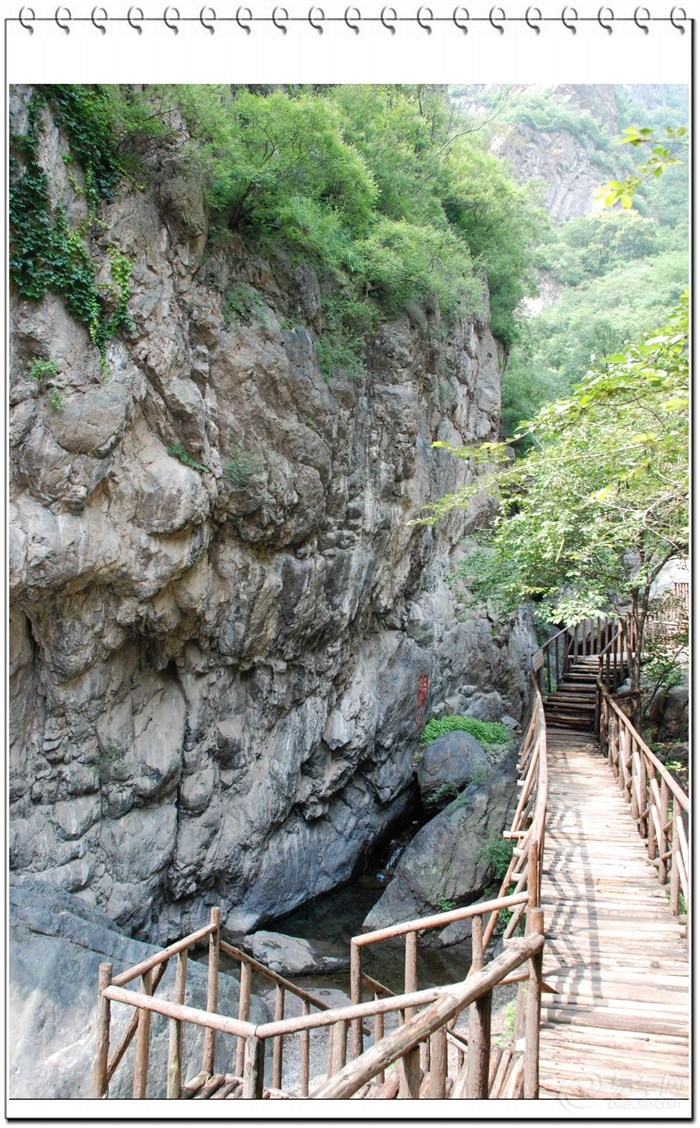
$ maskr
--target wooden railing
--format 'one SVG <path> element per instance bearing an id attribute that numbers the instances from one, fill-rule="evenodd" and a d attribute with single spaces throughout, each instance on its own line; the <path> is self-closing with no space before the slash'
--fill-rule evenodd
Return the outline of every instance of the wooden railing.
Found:
<path id="1" fill-rule="evenodd" d="M 681 912 L 680 897 L 681 892 L 688 912 L 690 903 L 690 862 L 687 825 L 690 809 L 689 798 L 643 740 L 628 717 L 611 696 L 602 677 L 599 683 L 599 738 L 601 746 L 606 749 L 612 770 L 628 803 L 641 835 L 647 842 L 649 857 L 657 867 L 660 885 L 669 884 L 670 905 L 675 915 Z"/>
<path id="2" fill-rule="evenodd" d="M 516 941 L 486 966 L 475 971 L 463 981 L 441 988 L 432 1006 L 415 1015 L 412 1005 L 427 992 L 395 998 L 406 1015 L 406 1020 L 399 1028 L 377 1042 L 312 1093 L 312 1099 L 348 1099 L 374 1078 L 382 1076 L 387 1066 L 397 1063 L 400 1077 L 399 1097 L 418 1098 L 420 1094 L 419 1050 L 422 1043 L 430 1046 L 430 1087 L 427 1098 L 439 1099 L 445 1096 L 447 1061 L 444 1042 L 446 1029 L 470 1003 L 473 1007 L 470 1019 L 467 1057 L 455 1087 L 458 1096 L 477 1099 L 487 1097 L 490 1066 L 490 1024 L 492 992 L 500 984 L 522 980 L 523 976 L 512 976 L 514 972 L 528 961 L 528 1006 L 526 1018 L 526 1046 L 523 1069 L 523 1094 L 527 1100 L 539 1096 L 539 1038 L 542 979 L 543 911 L 536 907 L 530 914 L 532 930 L 525 938 Z"/>
<path id="3" fill-rule="evenodd" d="M 162 1014 L 170 1019 L 167 1077 L 167 1098 L 180 1098 L 183 1087 L 183 1032 L 187 1023 L 205 1028 L 201 1073 L 211 1075 L 214 1068 L 217 1032 L 235 1036 L 236 1042 L 231 1059 L 232 1073 L 248 1079 L 248 1089 L 262 1084 L 261 1064 L 255 1057 L 258 1047 L 250 1042 L 258 1027 L 249 1021 L 253 973 L 275 985 L 275 1021 L 284 1023 L 286 998 L 291 994 L 301 1001 L 302 1016 L 330 1010 L 329 1005 L 273 971 L 245 953 L 222 940 L 220 934 L 220 909 L 213 908 L 209 924 L 116 976 L 111 964 L 100 964 L 99 975 L 96 1050 L 93 1069 L 93 1097 L 104 1097 L 116 1070 L 135 1037 L 137 1042 L 132 1091 L 133 1099 L 146 1097 L 149 1063 L 150 1013 Z M 189 950 L 204 941 L 208 941 L 208 966 L 206 1010 L 184 1006 Z M 239 1008 L 237 1020 L 217 1014 L 219 965 L 221 953 L 235 960 L 240 966 Z M 110 1005 L 114 1001 L 134 1007 L 133 1016 L 110 1059 Z M 302 1026 L 300 1036 L 300 1094 L 309 1096 L 309 1029 Z M 272 1088 L 281 1089 L 284 1047 L 282 1035 L 275 1034 L 272 1043 Z M 171 1000 L 163 1000 L 154 996 L 172 958 L 178 961 Z M 124 988 L 140 977 L 141 992 Z"/>
<path id="4" fill-rule="evenodd" d="M 617 623 L 603 616 L 588 618 L 573 627 L 565 627 L 552 636 L 533 657 L 532 664 L 541 692 L 545 694 L 555 691 L 559 686 L 564 675 L 568 673 L 573 662 L 579 657 L 591 656 L 600 654 L 617 632 Z"/>

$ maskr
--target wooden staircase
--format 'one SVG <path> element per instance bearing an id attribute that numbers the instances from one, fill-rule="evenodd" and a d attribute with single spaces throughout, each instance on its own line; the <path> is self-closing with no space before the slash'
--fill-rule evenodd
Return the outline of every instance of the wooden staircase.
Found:
<path id="1" fill-rule="evenodd" d="M 559 679 L 556 690 L 547 694 L 545 700 L 545 716 L 547 724 L 559 728 L 567 728 L 584 732 L 593 732 L 595 721 L 597 693 L 598 655 L 574 656 L 565 671 Z"/>

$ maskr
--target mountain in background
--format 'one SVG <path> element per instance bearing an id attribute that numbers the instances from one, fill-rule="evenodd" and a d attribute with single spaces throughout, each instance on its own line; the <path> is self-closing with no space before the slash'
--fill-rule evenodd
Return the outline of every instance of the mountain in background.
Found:
<path id="1" fill-rule="evenodd" d="M 485 131 L 489 146 L 540 199 L 543 207 L 541 238 L 535 265 L 532 296 L 523 302 L 519 339 L 512 349 L 504 384 L 503 430 L 507 434 L 545 402 L 566 394 L 597 360 L 624 347 L 625 342 L 661 323 L 688 283 L 688 171 L 687 152 L 658 179 L 652 178 L 639 187 L 632 210 L 604 209 L 595 202 L 595 192 L 609 179 L 623 179 L 644 157 L 644 151 L 618 142 L 626 126 L 652 127 L 662 141 L 667 127 L 688 123 L 688 88 L 680 85 L 565 85 L 555 86 L 452 86 L 452 102 L 477 131 Z"/>

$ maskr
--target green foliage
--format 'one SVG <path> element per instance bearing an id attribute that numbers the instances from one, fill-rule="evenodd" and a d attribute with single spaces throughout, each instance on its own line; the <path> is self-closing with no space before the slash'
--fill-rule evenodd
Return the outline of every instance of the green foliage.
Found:
<path id="1" fill-rule="evenodd" d="M 209 184 L 209 202 L 217 221 L 263 243 L 281 243 L 320 272 L 325 300 L 337 290 L 342 296 L 319 352 L 327 376 L 337 367 L 361 369 L 364 344 L 343 306 L 365 306 L 366 321 L 397 312 L 408 298 L 421 301 L 428 310 L 451 316 L 483 309 L 482 276 L 489 278 L 495 332 L 506 340 L 515 336 L 514 309 L 528 286 L 526 279 L 534 233 L 528 193 L 514 184 L 479 140 L 467 136 L 443 89 L 406 86 L 295 87 L 263 93 L 226 86 L 152 87 L 144 96 L 164 130 L 173 109 L 184 114 L 193 138 L 186 150 L 192 170 Z M 126 96 L 122 116 L 126 129 L 133 109 Z"/>
<path id="2" fill-rule="evenodd" d="M 495 838 L 485 845 L 482 852 L 485 857 L 487 857 L 494 867 L 494 876 L 498 881 L 502 881 L 506 877 L 513 853 L 513 845 L 510 840 L 501 838 Z"/>
<path id="3" fill-rule="evenodd" d="M 224 311 L 224 323 L 227 329 L 235 319 L 248 325 L 254 318 L 264 325 L 268 325 L 264 303 L 257 290 L 245 282 L 236 282 L 229 287 L 225 294 Z"/>
<path id="4" fill-rule="evenodd" d="M 254 478 L 263 472 L 264 466 L 262 458 L 258 455 L 247 452 L 242 445 L 238 444 L 234 451 L 227 457 L 224 463 L 224 476 L 228 483 L 237 488 L 244 488 L 251 484 Z"/>
<path id="5" fill-rule="evenodd" d="M 65 403 L 62 392 L 59 388 L 54 388 L 49 395 L 49 404 L 53 411 L 61 411 L 65 408 Z"/>
<path id="6" fill-rule="evenodd" d="M 30 377 L 40 382 L 57 376 L 58 372 L 58 368 L 56 362 L 50 359 L 34 358 L 29 365 L 28 373 Z"/>
<path id="7" fill-rule="evenodd" d="M 679 163 L 688 148 L 688 126 L 666 126 L 662 141 L 652 127 L 631 125 L 625 128 L 620 139 L 620 144 L 628 144 L 636 148 L 643 146 L 651 146 L 645 158 L 637 167 L 634 173 L 621 181 L 616 180 L 610 181 L 597 192 L 597 197 L 607 208 L 619 202 L 624 210 L 632 207 L 635 194 L 647 179 L 651 177 L 658 178 L 671 166 Z"/>
<path id="8" fill-rule="evenodd" d="M 171 445 L 167 448 L 167 452 L 171 457 L 175 457 L 185 465 L 196 470 L 204 472 L 208 472 L 209 468 L 205 465 L 193 459 L 188 453 L 183 444 L 179 443 Z"/>
<path id="9" fill-rule="evenodd" d="M 113 744 L 109 743 L 107 745 L 98 747 L 96 757 L 96 762 L 100 779 L 104 780 L 110 777 L 112 770 L 122 774 L 127 768 L 127 763 L 122 750 Z"/>
<path id="10" fill-rule="evenodd" d="M 546 600 L 551 622 L 573 622 L 630 603 L 642 636 L 653 582 L 667 560 L 688 555 L 688 315 L 686 298 L 665 327 L 619 354 L 609 356 L 575 388 L 572 397 L 545 407 L 519 434 L 530 434 L 536 444 L 521 461 L 506 460 L 504 444 L 484 443 L 480 449 L 456 448 L 458 456 L 491 465 L 491 470 L 430 508 L 432 522 L 456 506 L 466 506 L 478 492 L 492 493 L 500 508 L 479 553 L 466 559 L 460 571 L 476 598 L 487 597 L 511 609 L 528 599 Z M 639 668 L 632 666 L 633 688 L 638 688 Z"/>
<path id="11" fill-rule="evenodd" d="M 444 894 L 440 894 L 436 899 L 436 904 L 440 912 L 448 912 L 456 907 L 456 902 L 447 898 Z"/>
<path id="12" fill-rule="evenodd" d="M 458 789 L 453 782 L 445 781 L 437 788 L 425 797 L 425 807 L 443 806 L 458 795 Z"/>
<path id="13" fill-rule="evenodd" d="M 25 134 L 12 136 L 10 151 L 10 278 L 24 298 L 39 302 L 48 291 L 60 295 L 72 315 L 87 326 L 92 340 L 103 355 L 107 341 L 123 325 L 129 325 L 127 313 L 131 267 L 127 259 L 117 251 L 110 251 L 112 270 L 119 298 L 116 310 L 109 314 L 96 284 L 94 263 L 82 232 L 71 227 L 64 208 L 50 198 L 48 178 L 38 160 L 39 120 L 41 110 L 48 105 L 56 120 L 66 130 L 71 150 L 70 157 L 79 163 L 85 176 L 85 193 L 89 210 L 88 226 L 93 223 L 99 201 L 111 198 L 123 173 L 123 168 L 112 126 L 109 98 L 102 87 L 60 86 L 46 85 L 36 87 L 28 105 L 28 125 Z"/>
<path id="14" fill-rule="evenodd" d="M 420 744 L 426 744 L 448 732 L 459 731 L 469 732 L 482 744 L 486 746 L 502 746 L 508 744 L 513 737 L 508 727 L 498 722 L 488 722 L 462 715 L 449 715 L 439 719 L 435 718 L 427 722 L 420 739 Z"/>

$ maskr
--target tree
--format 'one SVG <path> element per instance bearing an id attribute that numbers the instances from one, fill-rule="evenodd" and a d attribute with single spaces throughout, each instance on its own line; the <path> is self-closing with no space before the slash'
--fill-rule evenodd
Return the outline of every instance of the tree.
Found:
<path id="1" fill-rule="evenodd" d="M 454 507 L 464 507 L 475 494 L 486 491 L 493 495 L 497 513 L 479 548 L 468 555 L 459 570 L 478 599 L 486 597 L 511 609 L 526 600 L 543 601 L 550 621 L 573 624 L 595 614 L 631 612 L 639 646 L 630 670 L 632 690 L 639 690 L 645 624 L 651 609 L 653 583 L 668 560 L 688 555 L 688 316 L 686 296 L 665 327 L 630 347 L 627 353 L 609 356 L 574 389 L 570 397 L 544 407 L 514 438 L 529 435 L 535 444 L 524 459 L 513 461 L 505 443 L 487 443 L 478 448 L 453 448 L 441 442 L 460 457 L 482 465 L 482 473 L 458 493 L 444 497 L 430 507 L 424 521 L 432 524 Z"/>

